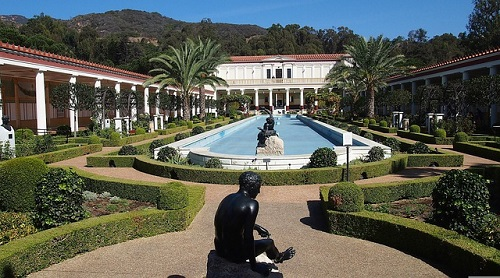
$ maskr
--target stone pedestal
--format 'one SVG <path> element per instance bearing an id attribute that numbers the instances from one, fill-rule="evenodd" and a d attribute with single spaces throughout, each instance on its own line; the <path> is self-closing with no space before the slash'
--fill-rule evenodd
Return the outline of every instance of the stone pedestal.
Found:
<path id="1" fill-rule="evenodd" d="M 259 155 L 284 155 L 284 143 L 282 139 L 277 136 L 271 136 L 266 139 L 265 143 L 266 147 L 257 147 L 256 150 L 256 154 Z"/>
<path id="2" fill-rule="evenodd" d="M 258 273 L 251 270 L 249 263 L 244 263 L 238 264 L 230 262 L 220 257 L 216 254 L 215 250 L 211 250 L 208 256 L 207 267 L 207 273 L 206 278 L 232 278 L 237 277 L 254 278 L 259 278 L 264 277 Z M 272 271 L 268 277 L 275 278 L 283 278 L 283 276 L 278 270 L 276 266 L 268 257 L 261 253 L 256 259 L 258 263 L 265 263 L 271 265 Z"/>

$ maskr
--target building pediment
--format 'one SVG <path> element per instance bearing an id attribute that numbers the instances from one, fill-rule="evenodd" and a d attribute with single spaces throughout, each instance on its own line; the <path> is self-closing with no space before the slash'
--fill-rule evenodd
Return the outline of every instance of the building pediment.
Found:
<path id="1" fill-rule="evenodd" d="M 261 60 L 264 62 L 280 62 L 289 61 L 296 60 L 291 58 L 279 55 L 277 55 Z"/>

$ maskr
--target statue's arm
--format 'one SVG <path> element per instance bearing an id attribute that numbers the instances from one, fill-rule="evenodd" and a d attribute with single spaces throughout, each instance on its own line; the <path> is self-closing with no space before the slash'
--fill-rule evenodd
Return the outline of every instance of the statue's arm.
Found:
<path id="1" fill-rule="evenodd" d="M 263 227 L 257 224 L 254 225 L 254 230 L 256 230 L 261 237 L 269 237 L 270 235 L 269 231 Z"/>
<path id="2" fill-rule="evenodd" d="M 250 263 L 252 270 L 256 270 L 255 248 L 253 232 L 256 219 L 258 213 L 259 207 L 258 203 L 256 201 L 252 201 L 248 208 L 248 212 L 245 221 L 244 240 L 246 256 Z"/>

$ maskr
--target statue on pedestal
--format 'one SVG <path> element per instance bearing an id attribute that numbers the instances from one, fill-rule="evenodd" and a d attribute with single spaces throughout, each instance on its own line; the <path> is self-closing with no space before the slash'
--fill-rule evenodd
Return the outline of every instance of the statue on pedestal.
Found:
<path id="1" fill-rule="evenodd" d="M 14 129 L 10 124 L 9 122 L 10 120 L 9 116 L 5 115 L 2 118 L 2 128 L 0 128 L 0 141 L 2 144 L 1 146 L 4 150 L 0 149 L 0 151 L 5 152 L 5 146 L 8 144 L 10 148 L 12 157 L 15 157 L 15 133 Z"/>
<path id="2" fill-rule="evenodd" d="M 275 155 L 284 155 L 284 147 L 283 140 L 279 138 L 274 128 L 275 122 L 274 118 L 272 114 L 268 109 L 264 108 L 264 112 L 268 113 L 269 116 L 263 126 L 263 128 L 258 127 L 259 131 L 257 138 L 258 142 L 256 152 L 256 154 Z"/>
<path id="3" fill-rule="evenodd" d="M 291 259 L 295 254 L 295 250 L 291 247 L 280 253 L 275 245 L 273 240 L 269 238 L 270 234 L 266 229 L 255 223 L 259 209 L 259 204 L 255 199 L 260 192 L 261 185 L 262 181 L 259 175 L 250 171 L 241 174 L 239 178 L 239 191 L 226 196 L 221 202 L 217 210 L 214 221 L 215 227 L 215 249 L 218 256 L 235 263 L 243 263 L 248 260 L 252 270 L 266 276 L 270 274 L 271 268 L 269 265 L 257 263 L 255 258 L 262 253 L 266 253 L 267 257 L 275 263 L 281 263 L 286 260 Z M 253 230 L 265 239 L 254 240 Z"/>

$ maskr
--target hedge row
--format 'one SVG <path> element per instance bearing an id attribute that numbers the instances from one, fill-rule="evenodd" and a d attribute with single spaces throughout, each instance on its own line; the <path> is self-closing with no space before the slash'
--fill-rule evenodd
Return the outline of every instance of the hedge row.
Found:
<path id="1" fill-rule="evenodd" d="M 242 170 L 215 169 L 178 165 L 161 162 L 142 156 L 136 156 L 133 167 L 139 171 L 158 176 L 186 181 L 205 183 L 226 184 L 237 184 Z M 288 185 L 311 184 L 319 184 L 332 183 L 340 181 L 346 176 L 346 167 L 327 167 L 325 168 L 312 168 L 296 170 L 274 170 L 276 171 L 255 170 L 262 178 L 266 185 Z M 406 166 L 407 155 L 397 155 L 389 159 L 382 161 L 357 165 L 353 165 L 349 170 L 351 180 L 381 176 L 401 170 Z"/>
<path id="2" fill-rule="evenodd" d="M 402 199 L 415 199 L 430 196 L 438 181 L 440 176 L 434 176 L 432 177 L 428 177 L 403 181 L 384 183 L 369 184 L 365 185 L 360 185 L 361 188 L 365 197 L 365 203 L 373 204 L 391 202 Z"/>
<path id="3" fill-rule="evenodd" d="M 396 133 L 398 132 L 398 128 L 394 127 L 382 127 L 378 125 L 372 125 L 374 124 L 370 125 L 369 124 L 369 129 L 385 133 Z"/>
<path id="4" fill-rule="evenodd" d="M 174 210 L 161 210 L 155 209 L 136 211 L 92 218 L 47 230 L 13 241 L 0 247 L 0 277 L 22 277 L 28 274 L 45 268 L 51 265 L 73 257 L 78 254 L 96 249 L 101 247 L 119 243 L 136 238 L 152 236 L 168 232 L 178 231 L 186 229 L 204 204 L 205 188 L 200 186 L 186 186 L 189 198 L 187 207 Z M 100 185 L 108 192 L 112 190 L 117 196 L 125 198 L 128 196 L 119 196 L 120 192 L 125 192 L 136 186 L 136 193 L 141 191 L 140 196 L 152 198 L 151 189 L 147 186 L 156 188 L 157 193 L 167 185 L 155 184 L 144 185 L 139 183 L 132 183 L 126 181 L 114 180 L 115 185 L 106 186 L 102 176 L 90 175 L 83 174 L 87 180 L 92 180 Z M 121 189 L 115 184 L 121 184 Z M 79 174 L 84 173 L 78 170 Z M 176 188 L 181 187 L 176 184 Z"/>
<path id="5" fill-rule="evenodd" d="M 118 144 L 114 144 L 110 139 L 102 140 L 104 146 L 107 147 L 121 146 L 130 144 L 138 142 L 145 140 L 152 139 L 158 137 L 158 133 L 156 132 L 151 132 L 153 133 L 148 133 L 124 137 L 119 140 Z"/>
<path id="6" fill-rule="evenodd" d="M 64 149 L 59 150 L 47 153 L 44 153 L 30 156 L 28 157 L 33 157 L 38 158 L 42 160 L 47 164 L 53 163 L 73 158 L 101 151 L 103 146 L 102 144 L 91 144 L 89 145 L 85 145 Z"/>
<path id="7" fill-rule="evenodd" d="M 462 154 L 456 154 L 452 153 L 442 152 L 443 153 L 423 154 L 412 154 L 408 155 L 408 162 L 407 167 L 426 167 L 430 166 L 443 167 L 458 167 L 463 165 L 464 158 Z"/>
<path id="8" fill-rule="evenodd" d="M 500 250 L 481 244 L 452 231 L 426 223 L 382 213 L 366 211 L 347 213 L 328 210 L 328 187 L 321 187 L 320 194 L 322 205 L 327 221 L 328 228 L 331 233 L 363 239 L 383 244 L 414 256 L 423 258 L 442 265 L 455 272 L 465 276 L 470 275 L 498 275 L 500 271 Z"/>
<path id="9" fill-rule="evenodd" d="M 472 142 L 457 142 L 453 144 L 453 149 L 457 151 L 478 156 L 496 161 L 500 161 L 500 149 L 486 146 L 482 146 L 477 144 L 475 144 Z"/>
<path id="10" fill-rule="evenodd" d="M 427 134 L 421 133 L 415 133 L 407 131 L 402 130 L 398 130 L 397 135 L 401 137 L 406 138 L 413 140 L 422 142 L 428 144 L 448 145 L 452 145 L 453 143 L 454 138 L 452 137 L 442 138 Z"/>

